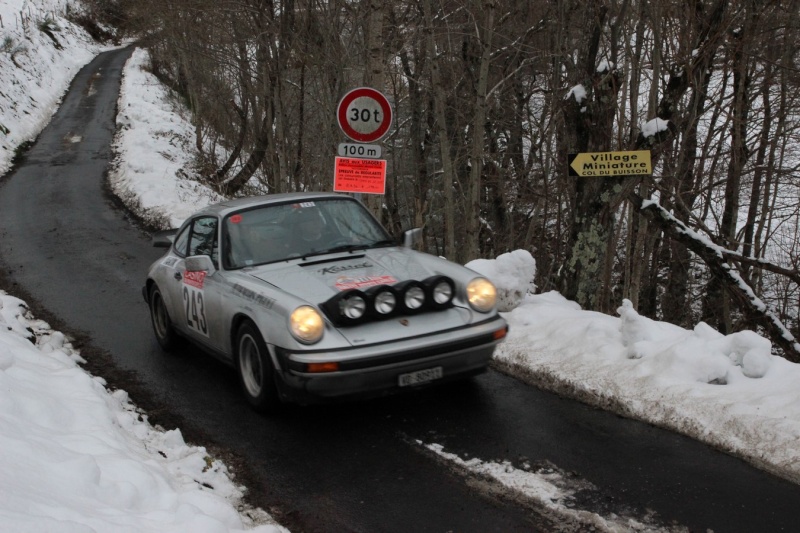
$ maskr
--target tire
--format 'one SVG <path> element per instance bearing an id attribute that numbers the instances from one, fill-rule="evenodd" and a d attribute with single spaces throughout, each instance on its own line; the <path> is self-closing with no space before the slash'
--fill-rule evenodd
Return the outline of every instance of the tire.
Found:
<path id="1" fill-rule="evenodd" d="M 246 321 L 239 327 L 236 338 L 236 367 L 243 392 L 248 401 L 254 409 L 260 412 L 276 412 L 281 404 L 277 391 L 274 368 L 272 364 L 266 344 L 256 326 L 251 321 Z"/>
<path id="2" fill-rule="evenodd" d="M 173 351 L 177 346 L 179 342 L 178 335 L 173 326 L 164 302 L 162 294 L 156 285 L 153 285 L 149 294 L 149 302 L 151 321 L 156 339 L 161 348 L 168 352 Z"/>

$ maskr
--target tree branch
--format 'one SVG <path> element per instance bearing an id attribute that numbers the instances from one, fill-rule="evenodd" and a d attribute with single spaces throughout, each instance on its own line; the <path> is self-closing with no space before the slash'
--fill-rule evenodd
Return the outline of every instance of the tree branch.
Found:
<path id="1" fill-rule="evenodd" d="M 725 262 L 726 258 L 745 261 L 750 259 L 718 246 L 703 238 L 674 217 L 657 203 L 645 200 L 636 194 L 630 194 L 629 199 L 643 215 L 671 239 L 680 242 L 704 261 L 712 275 L 722 280 L 733 301 L 750 321 L 762 327 L 774 344 L 782 349 L 786 358 L 790 361 L 800 363 L 800 344 L 775 314 L 768 310 L 766 304 L 756 296 L 753 290 L 731 266 Z"/>

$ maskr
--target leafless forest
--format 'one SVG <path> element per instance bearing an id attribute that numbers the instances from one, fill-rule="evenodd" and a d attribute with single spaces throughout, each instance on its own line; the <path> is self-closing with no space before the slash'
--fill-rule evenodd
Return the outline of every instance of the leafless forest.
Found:
<path id="1" fill-rule="evenodd" d="M 366 200 L 392 231 L 423 226 L 427 250 L 460 262 L 523 248 L 536 257 L 539 290 L 557 290 L 589 309 L 612 313 L 625 297 L 644 315 L 690 327 L 701 319 L 724 332 L 761 326 L 794 361 L 799 357 L 798 344 L 779 327 L 777 319 L 798 336 L 800 239 L 800 0 L 396 0 L 94 0 L 97 10 L 121 20 L 151 49 L 153 69 L 192 109 L 203 180 L 225 194 L 331 189 L 336 145 L 346 140 L 336 123 L 336 105 L 348 90 L 362 85 L 378 88 L 393 100 L 396 121 L 383 149 L 389 164 L 387 195 Z M 610 178 L 569 177 L 567 153 L 652 150 L 653 175 Z M 665 129 L 646 128 L 657 118 Z M 661 209 L 642 200 L 657 199 Z"/>

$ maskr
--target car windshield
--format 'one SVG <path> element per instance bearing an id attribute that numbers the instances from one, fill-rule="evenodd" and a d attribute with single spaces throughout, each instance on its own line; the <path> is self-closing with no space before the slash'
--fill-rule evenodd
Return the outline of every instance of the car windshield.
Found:
<path id="1" fill-rule="evenodd" d="M 311 201 L 266 205 L 240 211 L 226 216 L 223 225 L 223 238 L 226 268 L 233 269 L 285 260 L 296 257 L 304 257 L 338 251 L 342 251 L 393 244 L 385 229 L 377 222 L 359 202 L 351 199 L 318 199 Z"/>

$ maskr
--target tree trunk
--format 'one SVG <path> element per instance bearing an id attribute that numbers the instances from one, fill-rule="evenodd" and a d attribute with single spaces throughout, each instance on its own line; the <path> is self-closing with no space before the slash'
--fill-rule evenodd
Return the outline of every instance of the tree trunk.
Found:
<path id="1" fill-rule="evenodd" d="M 426 30 L 425 38 L 428 56 L 431 82 L 431 91 L 434 104 L 435 123 L 440 147 L 440 153 L 442 168 L 442 190 L 445 202 L 444 217 L 445 230 L 444 245 L 444 251 L 445 257 L 451 260 L 455 260 L 457 255 L 455 236 L 455 210 L 453 188 L 455 181 L 455 174 L 451 156 L 451 148 L 445 111 L 447 98 L 446 88 L 443 84 L 440 69 L 440 61 L 436 51 L 431 0 L 421 0 L 424 15 Z"/>
<path id="2" fill-rule="evenodd" d="M 363 79 L 364 86 L 371 87 L 384 92 L 384 59 L 383 32 L 385 3 L 381 0 L 367 0 L 368 17 L 366 37 L 367 55 L 366 67 Z M 364 203 L 377 218 L 382 221 L 382 209 L 383 199 L 381 195 L 368 194 Z"/>
<path id="3" fill-rule="evenodd" d="M 613 190 L 621 180 L 613 178 L 576 178 L 576 198 L 569 249 L 566 255 L 566 265 L 562 272 L 561 291 L 568 298 L 576 301 L 584 308 L 597 310 L 601 309 L 603 272 L 606 264 L 607 242 L 613 235 L 615 200 Z M 565 102 L 567 127 L 571 129 L 575 143 L 564 151 L 574 153 L 610 150 L 616 109 L 615 102 L 619 85 L 616 72 L 611 66 L 602 71 L 597 71 L 599 47 L 607 14 L 607 7 L 593 3 L 587 9 L 588 39 L 577 73 L 592 81 L 587 91 L 586 102 L 579 102 L 574 98 L 570 98 Z"/>
<path id="4" fill-rule="evenodd" d="M 485 125 L 487 114 L 487 100 L 488 82 L 495 11 L 495 0 L 481 0 L 482 10 L 485 14 L 482 28 L 476 28 L 481 50 L 476 87 L 474 117 L 472 123 L 472 144 L 470 158 L 470 168 L 469 181 L 466 188 L 465 213 L 465 241 L 460 258 L 460 262 L 464 263 L 480 257 L 481 251 L 480 245 L 481 211 L 480 199 L 481 195 L 481 181 L 484 163 L 485 145 Z"/>
<path id="5" fill-rule="evenodd" d="M 736 250 L 738 246 L 736 235 L 740 201 L 740 187 L 743 171 L 748 155 L 748 150 L 746 145 L 749 91 L 748 55 L 744 53 L 744 46 L 747 41 L 745 37 L 749 34 L 751 20 L 745 24 L 743 33 L 733 33 L 733 96 L 731 138 L 731 154 L 725 187 L 725 202 L 719 233 L 720 238 L 727 248 Z M 713 277 L 708 287 L 703 309 L 704 320 L 724 333 L 732 332 L 732 324 L 729 293 L 724 293 L 717 287 L 719 280 Z"/>

